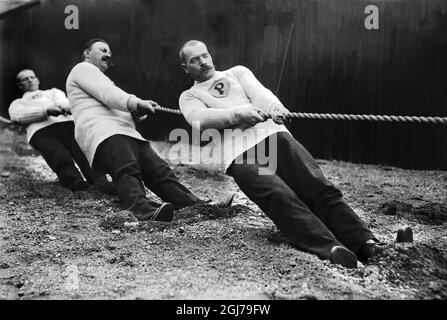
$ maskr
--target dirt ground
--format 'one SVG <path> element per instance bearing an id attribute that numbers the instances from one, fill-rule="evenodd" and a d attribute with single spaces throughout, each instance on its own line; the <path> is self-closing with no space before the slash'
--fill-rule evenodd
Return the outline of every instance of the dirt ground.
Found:
<path id="1" fill-rule="evenodd" d="M 232 179 L 216 170 L 189 164 L 171 164 L 183 183 L 204 199 L 217 199 L 230 190 L 237 193 L 233 208 L 223 210 L 204 205 L 178 211 L 172 223 L 137 223 L 130 213 L 119 208 L 118 199 L 92 192 L 72 192 L 59 186 L 54 175 L 39 156 L 27 145 L 23 134 L 6 128 L 0 130 L 0 299 L 447 299 L 447 171 L 414 171 L 388 167 L 319 160 L 322 169 L 332 182 L 340 187 L 349 203 L 384 244 L 385 251 L 367 264 L 355 269 L 345 269 L 294 248 L 266 216 L 239 191 Z M 414 233 L 414 243 L 395 243 L 397 228 L 410 225 Z M 154 148 L 163 149 L 163 145 L 154 143 Z"/>

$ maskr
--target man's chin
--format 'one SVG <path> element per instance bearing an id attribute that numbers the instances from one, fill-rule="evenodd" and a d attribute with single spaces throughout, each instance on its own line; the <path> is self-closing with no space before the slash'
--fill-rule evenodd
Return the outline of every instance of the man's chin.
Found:
<path id="1" fill-rule="evenodd" d="M 102 72 L 106 72 L 109 68 L 109 66 L 106 62 L 105 64 L 101 64 L 101 68 L 100 68 Z"/>
<path id="2" fill-rule="evenodd" d="M 215 70 L 214 69 L 210 69 L 208 70 L 203 72 L 202 75 L 203 81 L 206 81 L 210 79 L 214 76 L 215 72 Z"/>

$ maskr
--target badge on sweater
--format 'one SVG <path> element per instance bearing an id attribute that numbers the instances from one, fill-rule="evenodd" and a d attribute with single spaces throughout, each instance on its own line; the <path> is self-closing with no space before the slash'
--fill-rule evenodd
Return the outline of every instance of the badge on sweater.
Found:
<path id="1" fill-rule="evenodd" d="M 43 97 L 43 95 L 42 91 L 38 90 L 34 92 L 32 92 L 26 97 L 29 98 L 29 96 L 32 100 L 39 99 Z"/>
<path id="2" fill-rule="evenodd" d="M 212 84 L 208 90 L 208 91 L 213 97 L 220 98 L 227 97 L 229 93 L 230 87 L 230 83 L 227 78 L 222 78 L 217 80 Z"/>

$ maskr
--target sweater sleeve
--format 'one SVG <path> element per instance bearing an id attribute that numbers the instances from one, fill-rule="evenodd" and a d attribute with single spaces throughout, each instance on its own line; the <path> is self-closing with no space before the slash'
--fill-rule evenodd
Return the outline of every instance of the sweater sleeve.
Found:
<path id="1" fill-rule="evenodd" d="M 274 108 L 278 106 L 284 107 L 280 101 L 270 90 L 263 86 L 249 69 L 243 66 L 237 66 L 231 69 L 231 70 L 238 80 L 249 98 L 254 106 L 266 112 L 267 113 L 271 113 Z"/>
<path id="2" fill-rule="evenodd" d="M 54 101 L 56 105 L 61 107 L 62 109 L 67 110 L 69 109 L 69 102 L 65 94 L 62 90 L 56 88 L 52 88 L 51 91 L 52 100 Z"/>
<path id="3" fill-rule="evenodd" d="M 218 130 L 227 128 L 235 125 L 237 122 L 235 115 L 235 111 L 237 108 L 220 109 L 214 108 L 208 108 L 205 103 L 188 91 L 184 91 L 179 98 L 179 107 L 187 122 L 193 127 L 200 130 L 204 130 L 210 128 L 218 129 Z"/>
<path id="4" fill-rule="evenodd" d="M 127 107 L 128 99 L 134 96 L 127 93 L 118 87 L 102 72 L 95 66 L 89 63 L 79 63 L 73 70 L 72 75 L 72 79 L 76 85 L 80 87 L 84 91 L 108 107 L 117 109 L 123 111 L 129 111 Z"/>
<path id="5" fill-rule="evenodd" d="M 42 121 L 48 117 L 47 110 L 47 105 L 38 100 L 34 100 L 16 99 L 11 104 L 8 111 L 10 115 L 11 120 L 24 124 L 29 124 L 35 122 Z"/>

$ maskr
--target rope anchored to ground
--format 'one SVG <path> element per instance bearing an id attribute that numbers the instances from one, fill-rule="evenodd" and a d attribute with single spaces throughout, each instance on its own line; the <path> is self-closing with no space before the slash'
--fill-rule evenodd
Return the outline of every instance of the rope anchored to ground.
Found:
<path id="1" fill-rule="evenodd" d="M 324 120 L 334 120 L 357 121 L 385 122 L 403 122 L 414 123 L 437 124 L 447 124 L 447 117 L 414 116 L 406 116 L 384 115 L 367 115 L 345 114 L 323 113 L 298 113 L 292 112 L 288 114 L 288 118 L 293 119 L 301 119 Z M 157 106 L 153 108 L 158 111 L 181 115 L 181 111 L 177 109 L 166 108 Z"/>

